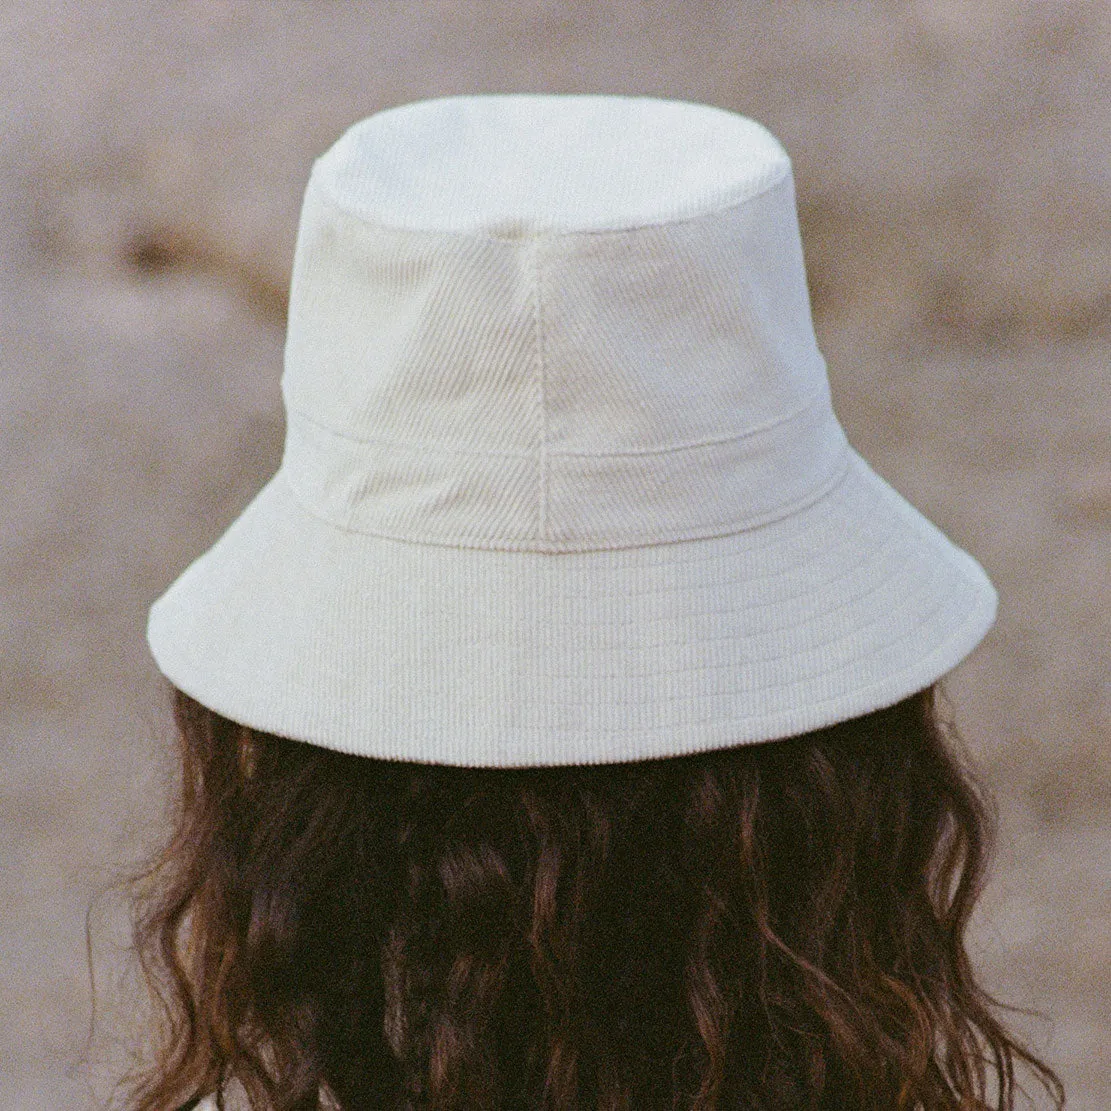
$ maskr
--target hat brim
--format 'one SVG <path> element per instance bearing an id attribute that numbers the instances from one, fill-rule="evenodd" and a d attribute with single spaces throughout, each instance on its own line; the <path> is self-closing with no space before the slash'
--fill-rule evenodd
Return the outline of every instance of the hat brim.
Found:
<path id="1" fill-rule="evenodd" d="M 447 765 L 508 767 L 602 763 L 665 757 L 791 736 L 893 704 L 946 674 L 976 646 L 994 621 L 997 596 L 985 572 L 851 451 L 843 479 L 807 507 L 777 521 L 731 535 L 644 547 L 554 554 L 419 544 L 341 529 L 312 515 L 297 502 L 280 470 L 212 548 L 191 565 L 151 609 L 147 637 L 159 668 L 176 686 L 218 713 L 254 728 L 349 753 Z"/>

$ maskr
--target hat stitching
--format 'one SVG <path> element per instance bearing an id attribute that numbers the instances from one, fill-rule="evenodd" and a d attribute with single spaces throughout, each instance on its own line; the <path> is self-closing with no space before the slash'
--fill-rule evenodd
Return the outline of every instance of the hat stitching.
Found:
<path id="1" fill-rule="evenodd" d="M 706 526 L 703 530 L 689 530 L 667 537 L 645 536 L 643 541 L 603 543 L 576 541 L 559 541 L 559 543 L 575 543 L 579 546 L 546 549 L 529 546 L 550 537 L 471 538 L 467 537 L 452 539 L 424 536 L 417 538 L 388 531 L 359 528 L 324 515 L 297 489 L 284 469 L 279 471 L 287 487 L 302 509 L 318 520 L 343 533 L 376 537 L 414 545 L 490 551 L 503 551 L 537 555 L 570 555 L 638 548 L 647 548 L 738 535 L 759 529 L 796 514 L 826 496 L 844 480 L 849 470 L 849 453 L 846 444 L 840 450 L 842 460 L 826 480 L 806 495 L 787 505 L 747 521 L 739 527 Z"/>
<path id="2" fill-rule="evenodd" d="M 690 566 L 700 566 L 716 562 L 725 565 L 716 571 L 713 580 L 702 587 L 684 582 L 680 583 L 658 584 L 638 590 L 631 586 L 622 590 L 625 598 L 664 597 L 669 594 L 686 596 L 743 582 L 748 585 L 777 581 L 786 578 L 779 570 L 762 575 L 745 574 L 734 577 L 729 574 L 730 564 L 737 565 L 740 560 L 727 556 L 709 556 L 704 559 L 688 561 Z M 837 529 L 839 544 L 822 548 L 823 556 L 831 558 L 854 549 L 850 529 Z M 777 605 L 800 598 L 810 591 L 812 584 L 807 583 L 805 590 L 797 594 L 781 594 L 768 602 L 746 607 L 746 612 L 768 605 Z M 777 547 L 796 546 L 797 537 L 784 537 L 781 543 L 754 550 L 765 560 L 775 557 Z M 879 547 L 887 547 L 892 537 L 899 536 L 899 530 L 892 526 L 878 539 L 876 552 L 868 552 L 868 560 L 879 556 Z M 831 578 L 822 580 L 822 585 L 830 585 L 844 576 L 839 572 Z M 706 610 L 697 612 L 708 615 L 717 612 L 730 612 L 729 607 L 721 610 Z M 921 538 L 915 537 L 913 542 L 918 543 Z M 863 565 L 858 561 L 853 568 Z"/>
<path id="3" fill-rule="evenodd" d="M 797 419 L 828 400 L 828 390 L 823 386 L 819 386 L 792 409 L 736 434 L 712 437 L 659 447 L 630 449 L 618 451 L 581 451 L 558 449 L 548 451 L 549 457 L 599 459 L 656 456 L 737 443 L 766 432 Z M 449 445 L 400 440 L 383 437 L 354 435 L 349 431 L 331 427 L 304 410 L 286 404 L 286 417 L 293 416 L 335 438 L 359 445 L 379 445 L 429 453 L 495 458 L 533 459 L 539 447 L 529 451 L 477 450 Z"/>
<path id="4" fill-rule="evenodd" d="M 825 594 L 838 584 L 852 579 L 863 568 L 874 564 L 898 543 L 898 532 L 894 529 L 866 560 L 839 569 L 836 575 L 804 584 L 803 590 L 745 605 L 739 612 L 752 616 L 764 610 L 774 609 L 808 596 Z M 835 606 L 799 615 L 799 620 L 781 622 L 772 630 L 751 633 L 756 638 L 813 625 L 816 620 L 825 620 L 869 597 L 893 580 L 912 562 L 921 545 L 909 544 L 901 550 L 898 564 L 892 566 L 892 574 L 885 577 L 872 577 L 863 591 L 843 596 Z M 624 619 L 611 613 L 608 628 L 647 627 L 672 621 L 674 616 L 665 612 L 657 617 L 641 613 L 627 615 Z M 688 607 L 683 610 L 683 616 L 693 618 L 711 617 L 734 612 L 733 607 L 697 610 Z M 669 594 L 691 594 L 697 591 L 664 588 L 632 596 L 662 598 Z M 735 631 L 715 636 L 700 637 L 699 643 L 730 642 L 735 638 Z M 648 651 L 667 646 L 667 640 L 655 642 L 640 641 L 636 648 Z M 612 649 L 598 649 L 601 654 L 626 655 L 625 649 L 619 646 Z M 716 589 L 721 583 L 708 584 L 709 589 Z M 588 621 L 578 627 L 592 628 Z M 761 659 L 774 659 L 780 657 L 768 656 Z M 775 575 L 768 575 L 764 579 L 774 579 Z M 856 626 L 854 631 L 868 626 Z"/>
<path id="5" fill-rule="evenodd" d="M 548 458 L 548 432 L 545 363 L 543 313 L 541 291 L 541 270 L 539 258 L 540 245 L 538 240 L 533 239 L 529 251 L 533 272 L 533 312 L 536 335 L 537 403 L 539 411 L 540 439 L 538 450 L 539 486 L 538 530 L 540 539 L 550 539 L 547 522 L 550 494 L 550 472 Z"/>
<path id="6" fill-rule="evenodd" d="M 796 522 L 804 537 L 810 532 L 814 519 L 803 522 L 798 514 L 816 504 L 837 513 L 836 496 L 851 470 L 868 466 L 846 445 L 846 458 L 843 469 L 834 474 L 827 489 L 819 490 L 808 504 L 789 509 L 781 519 L 761 522 L 738 531 L 750 533 L 749 549 L 737 555 L 730 553 L 726 558 L 732 561 L 748 556 L 763 556 L 776 548 L 796 544 L 800 533 L 795 531 L 772 538 L 770 543 L 757 543 L 760 533 L 769 525 Z M 611 552 L 646 551 L 660 544 L 690 542 L 693 546 L 688 552 L 689 558 L 680 552 L 666 565 L 669 570 L 721 559 L 719 554 L 698 555 L 696 543 L 727 539 L 740 533 L 731 532 L 666 541 L 553 553 L 570 557 L 590 556 L 594 562 Z M 456 550 L 461 547 L 447 542 L 426 541 L 350 528 L 323 516 L 305 503 L 284 469 L 280 469 L 272 479 L 281 483 L 296 505 L 309 516 L 336 532 L 381 539 L 417 548 L 449 548 Z M 465 545 L 460 550 L 497 553 L 525 557 L 534 554 L 554 554 L 510 547 L 493 548 Z M 870 498 L 865 502 L 848 510 L 851 516 L 858 517 L 862 509 L 868 509 L 885 500 L 868 484 L 858 489 Z M 906 517 L 904 507 L 897 502 L 892 505 L 893 510 Z M 838 535 L 846 540 L 853 534 L 847 529 L 840 529 Z M 914 529 L 921 527 L 912 514 L 907 520 Z M 631 569 L 627 564 L 614 570 L 627 571 Z"/>
<path id="7" fill-rule="evenodd" d="M 932 623 L 940 612 L 959 599 L 959 592 L 953 591 L 940 595 L 928 609 L 918 615 L 910 627 L 900 627 L 893 637 L 867 646 L 867 650 L 836 662 L 831 666 L 810 670 L 799 668 L 776 680 L 761 675 L 759 686 L 761 691 L 789 688 L 797 682 L 800 672 L 810 678 L 819 678 L 836 673 L 864 658 L 874 658 L 875 653 L 909 641 L 918 634 L 918 630 Z M 877 618 L 840 636 L 814 644 L 804 654 L 794 650 L 761 655 L 746 653 L 743 666 L 768 665 L 784 659 L 802 660 L 808 657 L 819 658 L 838 646 L 854 639 L 854 634 L 879 624 L 883 618 Z M 731 659 L 718 662 L 688 663 L 679 668 L 656 671 L 635 671 L 629 665 L 605 675 L 632 675 L 645 680 L 679 674 L 716 672 L 729 669 L 738 670 L 738 661 Z M 662 691 L 653 694 L 653 701 L 661 703 L 677 703 L 689 697 L 682 693 L 668 694 Z M 847 600 L 847 606 L 871 597 L 880 587 L 871 585 L 867 589 Z M 639 704 L 637 698 L 621 699 L 609 693 L 607 703 L 615 706 Z M 562 700 L 554 696 L 551 705 L 579 705 L 579 699 Z M 637 652 L 642 648 L 648 651 L 667 646 L 663 644 L 637 645 Z M 578 673 L 566 672 L 552 672 L 554 678 L 572 678 Z M 809 627 L 809 623 L 803 622 L 782 627 L 786 629 L 801 629 Z M 964 629 L 974 622 L 970 620 L 961 624 Z M 625 653 L 624 658 L 628 665 L 631 653 Z M 835 614 L 835 609 L 822 614 Z M 979 611 L 973 611 L 973 616 L 978 616 Z"/>
<path id="8" fill-rule="evenodd" d="M 877 645 L 869 645 L 867 651 L 855 654 L 831 667 L 805 673 L 807 677 L 815 680 L 851 670 L 863 659 L 873 659 L 875 654 L 912 640 L 922 628 L 933 624 L 936 617 L 955 597 L 943 597 L 908 627 L 900 629 L 896 636 Z M 961 622 L 951 637 L 943 639 L 928 659 L 944 650 L 952 643 L 967 635 L 969 629 L 979 626 L 988 607 L 984 606 L 972 611 L 967 620 Z M 641 674 L 644 679 L 663 678 L 671 674 L 718 671 L 725 669 L 740 670 L 735 660 L 712 664 L 689 665 L 680 670 Z M 706 696 L 654 691 L 653 704 L 700 703 Z M 762 675 L 757 689 L 761 692 L 789 689 L 797 683 L 798 673 L 775 680 Z M 770 664 L 785 658 L 797 658 L 796 652 L 776 655 L 746 658 L 746 664 Z M 623 726 L 615 724 L 604 727 L 608 733 L 634 733 L 645 728 L 638 725 Z M 613 706 L 640 705 L 639 698 L 621 699 L 611 695 L 607 695 L 607 704 Z M 684 725 L 702 725 L 717 722 L 717 715 L 708 717 L 685 719 Z M 864 687 L 852 688 L 859 693 L 890 684 L 891 679 L 887 675 L 881 680 Z M 723 720 L 723 725 L 764 715 L 759 711 Z M 843 700 L 844 692 L 830 698 L 808 703 L 807 708 Z M 537 732 L 549 732 L 550 726 L 536 726 L 522 723 L 514 728 Z M 577 706 L 582 704 L 578 699 L 562 700 L 553 699 L 551 704 L 557 706 Z M 919 669 L 925 665 L 917 659 L 914 664 L 896 673 L 896 677 Z M 842 638 L 816 647 L 830 649 L 846 638 Z M 578 731 L 564 730 L 570 735 Z"/>
<path id="9" fill-rule="evenodd" d="M 919 636 L 919 630 L 934 625 L 937 615 L 956 599 L 954 595 L 942 597 L 908 627 L 900 629 L 894 637 L 867 646 L 864 650 L 837 661 L 831 666 L 810 670 L 800 667 L 787 676 L 760 675 L 757 689 L 761 692 L 789 689 L 797 683 L 800 675 L 815 680 L 834 675 L 856 666 L 861 660 L 874 659 L 876 654 L 891 650 Z M 709 673 L 730 670 L 741 672 L 742 668 L 735 659 L 720 662 L 690 663 L 679 669 L 656 672 L 634 672 L 628 667 L 622 668 L 620 674 L 634 674 L 643 681 L 662 678 L 675 674 Z M 743 668 L 774 664 L 784 659 L 800 660 L 805 657 L 796 652 L 784 652 L 764 656 L 746 655 Z M 657 691 L 653 693 L 653 702 L 659 704 L 676 704 L 684 701 L 699 702 L 702 696 Z M 820 656 L 851 638 L 842 637 L 812 646 L 808 655 Z M 977 625 L 982 618 L 982 610 L 976 609 L 959 626 L 958 636 Z M 640 705 L 640 699 L 635 696 L 626 700 L 609 693 L 606 703 L 611 706 Z M 565 699 L 553 697 L 549 703 L 554 706 L 580 706 L 578 698 Z M 612 725 L 605 728 L 616 732 L 633 731 L 642 727 Z M 714 721 L 715 717 L 689 720 L 685 724 L 703 724 Z M 857 600 L 867 599 L 871 592 L 864 592 Z M 743 716 L 731 720 L 746 720 Z M 947 638 L 941 644 L 951 643 Z"/>

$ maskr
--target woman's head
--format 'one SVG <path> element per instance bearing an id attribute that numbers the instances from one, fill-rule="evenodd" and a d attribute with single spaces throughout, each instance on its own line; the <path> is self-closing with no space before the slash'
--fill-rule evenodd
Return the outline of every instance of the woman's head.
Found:
<path id="1" fill-rule="evenodd" d="M 155 1111 L 235 1077 L 262 1107 L 309 1109 L 321 1086 L 355 1109 L 857 1109 L 1010 1107 L 1017 1055 L 973 979 L 962 940 L 984 869 L 990 813 L 937 714 L 933 684 L 969 654 L 993 623 L 997 597 L 987 574 L 865 464 L 840 428 L 812 324 L 790 158 L 761 124 L 715 107 L 649 97 L 530 95 L 446 97 L 392 109 L 354 125 L 312 166 L 297 236 L 283 374 L 288 429 L 280 470 L 218 541 L 152 606 L 147 639 L 177 698 L 185 776 L 178 830 L 147 878 L 136 939 L 168 1017 L 165 1057 L 138 1089 L 142 1111 Z"/>
<path id="2" fill-rule="evenodd" d="M 233 723 L 176 693 L 184 777 L 175 836 L 142 880 L 135 939 L 150 981 L 165 1006 L 161 1058 L 134 1089 L 142 1111 L 160 1110 L 236 1078 L 263 1108 L 311 1108 L 322 1088 L 345 1110 L 537 1108 L 965 1109 L 1012 1106 L 1014 1060 L 1026 1059 L 1051 1086 L 1057 1079 L 1007 1035 L 974 979 L 963 936 L 983 878 L 992 832 L 991 811 L 930 688 L 886 709 L 802 736 L 669 759 L 573 767 L 472 769 L 369 759 L 263 734 Z"/>

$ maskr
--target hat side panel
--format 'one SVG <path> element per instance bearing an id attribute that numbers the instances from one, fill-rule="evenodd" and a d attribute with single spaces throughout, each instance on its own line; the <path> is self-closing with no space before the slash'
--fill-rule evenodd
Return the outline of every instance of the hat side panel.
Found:
<path id="1" fill-rule="evenodd" d="M 792 184 L 788 173 L 765 191 L 741 204 L 693 219 L 621 233 L 554 237 L 537 244 L 537 281 L 540 310 L 540 348 L 548 451 L 555 453 L 639 452 L 669 449 L 746 435 L 785 420 L 812 404 L 829 405 L 827 370 L 814 335 Z"/>
<path id="2" fill-rule="evenodd" d="M 481 452 L 531 452 L 539 445 L 543 423 L 537 377 L 537 335 L 529 266 L 519 245 L 494 239 L 414 233 L 374 225 L 337 207 L 325 191 L 311 182 L 304 201 L 294 264 L 282 387 L 288 410 L 351 439 Z"/>

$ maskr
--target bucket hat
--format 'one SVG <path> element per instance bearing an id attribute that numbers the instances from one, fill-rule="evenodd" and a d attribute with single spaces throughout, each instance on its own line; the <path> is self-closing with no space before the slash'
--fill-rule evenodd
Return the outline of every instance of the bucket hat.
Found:
<path id="1" fill-rule="evenodd" d="M 195 561 L 151 608 L 147 637 L 158 667 L 176 686 L 217 712 L 256 729 L 350 753 L 447 765 L 499 767 L 606 763 L 664 757 L 786 737 L 885 707 L 941 678 L 972 650 L 995 620 L 996 594 L 983 570 L 878 476 L 849 444 L 835 414 L 812 323 L 790 158 L 761 124 L 720 107 L 651 97 L 522 94 L 443 97 L 390 108 L 353 125 L 311 166 L 294 255 L 282 382 L 287 431 L 279 470 L 212 548 Z"/>

